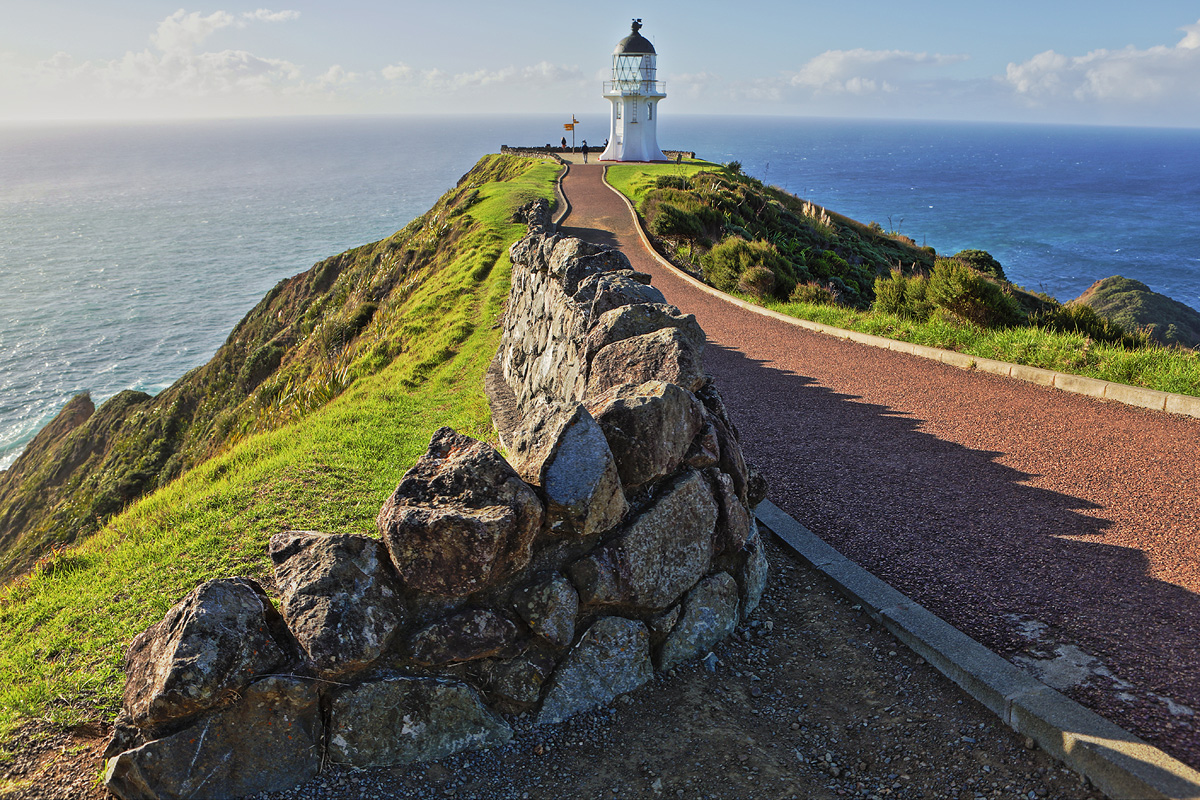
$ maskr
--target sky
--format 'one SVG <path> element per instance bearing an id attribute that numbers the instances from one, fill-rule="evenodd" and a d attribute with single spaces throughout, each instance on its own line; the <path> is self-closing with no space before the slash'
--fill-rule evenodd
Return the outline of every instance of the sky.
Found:
<path id="1" fill-rule="evenodd" d="M 608 113 L 600 88 L 611 66 L 610 53 L 637 16 L 655 46 L 667 96 L 659 113 L 776 115 L 1200 127 L 1200 2 L 1152 0 L 1134 4 L 1107 0 L 954 0 L 743 1 L 735 5 L 707 0 L 562 4 L 487 0 L 337 0 L 258 0 L 282 4 L 265 7 L 212 0 L 210 5 L 183 5 L 146 0 L 2 0 L 0 7 L 0 121 L 208 118 L 332 114 Z"/>

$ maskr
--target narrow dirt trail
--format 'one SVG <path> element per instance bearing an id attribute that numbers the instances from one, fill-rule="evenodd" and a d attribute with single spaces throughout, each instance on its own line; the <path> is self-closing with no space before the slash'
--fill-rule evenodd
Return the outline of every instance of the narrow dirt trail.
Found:
<path id="1" fill-rule="evenodd" d="M 696 316 L 710 339 L 704 358 L 738 424 L 748 458 L 768 477 L 771 499 L 843 553 L 989 647 L 1014 660 L 1060 656 L 1043 680 L 1191 765 L 1200 768 L 1200 420 L 1099 401 L 835 339 L 753 314 L 704 293 L 658 263 L 642 246 L 625 204 L 603 181 L 602 165 L 572 166 L 563 186 L 572 206 L 562 231 L 620 248 L 672 303 Z M 1071 675 L 1091 675 L 1073 686 Z"/>

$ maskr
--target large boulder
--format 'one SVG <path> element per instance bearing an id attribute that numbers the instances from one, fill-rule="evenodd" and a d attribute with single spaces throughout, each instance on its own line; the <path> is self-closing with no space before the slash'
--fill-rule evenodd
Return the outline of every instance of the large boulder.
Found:
<path id="1" fill-rule="evenodd" d="M 660 291 L 639 281 L 638 274 L 631 270 L 597 272 L 583 279 L 574 293 L 572 299 L 588 312 L 589 325 L 606 312 L 622 306 L 647 303 L 656 304 L 665 304 L 666 300 Z"/>
<path id="2" fill-rule="evenodd" d="M 667 671 L 679 664 L 708 651 L 716 644 L 730 635 L 738 622 L 739 590 L 737 582 L 727 572 L 719 572 L 699 582 L 684 598 L 681 615 L 656 653 L 656 664 L 661 671 Z"/>
<path id="3" fill-rule="evenodd" d="M 286 666 L 295 656 L 295 646 L 280 615 L 257 582 L 242 577 L 204 582 L 170 609 L 161 621 L 150 626 L 133 640 L 126 654 L 123 706 L 135 726 L 152 729 L 231 701 L 256 678 Z"/>
<path id="4" fill-rule="evenodd" d="M 471 661 L 496 655 L 515 643 L 517 639 L 517 628 L 513 622 L 489 609 L 470 608 L 418 630 L 409 639 L 408 650 L 413 660 L 418 664 L 432 666 Z"/>
<path id="5" fill-rule="evenodd" d="M 665 610 L 708 571 L 713 554 L 713 536 L 718 514 L 717 506 L 707 482 L 697 471 L 689 470 L 674 486 L 668 489 L 622 533 L 569 567 L 570 576 L 578 589 L 581 601 L 587 604 L 624 606 L 644 610 Z"/>
<path id="6" fill-rule="evenodd" d="M 690 342 L 678 328 L 664 328 L 652 332 L 620 340 L 605 346 L 595 354 L 590 367 L 587 392 L 589 396 L 594 396 L 614 386 L 627 383 L 640 384 L 650 380 L 658 380 L 681 386 L 690 391 L 700 388 L 705 382 L 700 349 Z"/>
<path id="7" fill-rule="evenodd" d="M 289 531 L 274 535 L 270 541 L 269 550 L 281 599 L 281 609 L 290 629 L 320 674 L 327 678 L 337 678 L 368 667 L 381 655 L 404 618 L 404 610 L 398 582 L 384 546 L 378 540 L 356 535 L 329 535 L 305 531 Z"/>
<path id="8" fill-rule="evenodd" d="M 316 776 L 321 766 L 323 727 L 318 691 L 313 681 L 273 675 L 246 686 L 236 704 L 214 711 L 196 721 L 193 725 L 110 758 L 105 773 L 105 786 L 121 800 L 173 800 L 177 798 L 234 798 L 289 789 Z"/>
<path id="9" fill-rule="evenodd" d="M 672 305 L 643 303 L 623 306 L 606 312 L 597 318 L 587 336 L 586 354 L 589 361 L 603 348 L 618 341 L 668 328 L 678 329 L 685 340 L 697 353 L 701 353 L 706 341 L 704 333 L 692 314 L 684 314 Z"/>
<path id="10" fill-rule="evenodd" d="M 437 760 L 464 750 L 503 745 L 512 738 L 512 730 L 508 724 L 484 705 L 473 688 L 458 682 L 432 678 L 416 678 L 395 676 L 363 683 L 334 692 L 331 703 L 327 754 L 330 762 L 361 768 L 399 766 L 421 761 Z"/>
<path id="11" fill-rule="evenodd" d="M 533 407 L 512 435 L 510 457 L 512 465 L 524 480 L 541 488 L 546 503 L 547 523 L 551 533 L 573 533 L 580 536 L 587 536 L 609 529 L 618 523 L 628 508 L 614 457 L 602 430 L 586 409 L 578 403 L 539 403 Z"/>
<path id="12" fill-rule="evenodd" d="M 618 617 L 602 617 L 587 630 L 556 671 L 537 719 L 537 724 L 550 724 L 560 722 L 582 711 L 608 704 L 619 695 L 632 691 L 650 680 L 654 676 L 649 653 L 649 633 L 643 622 Z"/>
<path id="13" fill-rule="evenodd" d="M 702 408 L 695 396 L 685 389 L 673 384 L 655 380 L 636 385 L 624 383 L 588 400 L 589 410 L 600 426 L 613 454 L 622 483 L 628 488 L 635 488 L 670 474 L 679 466 L 704 422 Z"/>
<path id="14" fill-rule="evenodd" d="M 549 272 L 560 281 L 563 291 L 568 295 L 574 295 L 582 281 L 592 275 L 604 272 L 631 270 L 631 266 L 627 257 L 617 249 L 590 243 L 575 237 L 564 237 L 555 242 L 548 261 Z"/>
<path id="15" fill-rule="evenodd" d="M 543 522 L 543 506 L 536 494 L 491 446 L 444 427 L 435 432 L 427 451 L 409 471 L 378 514 L 377 523 L 404 588 L 412 591 L 446 597 L 462 597 L 493 585 L 521 569 L 530 561 L 532 544 Z"/>

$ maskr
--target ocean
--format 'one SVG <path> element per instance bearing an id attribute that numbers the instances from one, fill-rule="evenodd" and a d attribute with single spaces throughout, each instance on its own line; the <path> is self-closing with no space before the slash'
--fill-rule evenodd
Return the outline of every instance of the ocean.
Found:
<path id="1" fill-rule="evenodd" d="M 304 270 L 322 258 L 389 235 L 423 212 L 484 154 L 506 145 L 532 145 L 559 141 L 564 116 L 321 118 L 0 128 L 0 470 L 11 464 L 34 434 L 75 394 L 88 390 L 97 403 L 126 388 L 155 393 L 210 358 L 239 319 L 279 280 Z M 974 247 L 992 252 L 1017 284 L 1069 301 L 1097 280 L 1118 273 L 1200 309 L 1200 131 L 760 117 L 671 117 L 665 108 L 659 123 L 659 144 L 720 162 L 739 160 L 747 173 L 863 222 L 874 221 L 947 253 Z M 608 134 L 604 116 L 583 114 L 576 135 L 597 146 Z"/>

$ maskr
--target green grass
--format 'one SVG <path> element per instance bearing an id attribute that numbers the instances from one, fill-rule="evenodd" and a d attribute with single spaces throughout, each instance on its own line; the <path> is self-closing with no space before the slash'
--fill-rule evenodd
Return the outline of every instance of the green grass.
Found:
<path id="1" fill-rule="evenodd" d="M 654 188 L 654 180 L 661 175 L 674 175 L 689 177 L 699 172 L 721 169 L 721 165 L 698 159 L 689 159 L 678 164 L 616 164 L 609 166 L 606 174 L 608 182 L 615 188 L 633 201 L 636 208 L 647 192 Z"/>
<path id="2" fill-rule="evenodd" d="M 786 315 L 832 326 L 996 360 L 1042 368 L 1162 391 L 1200 397 L 1200 353 L 1153 346 L 1132 350 L 1088 340 L 1085 336 L 1033 327 L 1018 327 L 990 329 L 937 315 L 926 321 L 917 321 L 875 311 L 859 311 L 831 305 L 767 302 L 739 294 L 740 299 L 759 304 Z"/>
<path id="3" fill-rule="evenodd" d="M 524 225 L 513 221 L 513 210 L 533 197 L 552 198 L 556 165 L 510 158 L 495 162 L 486 182 L 454 190 L 480 193 L 471 208 L 439 229 L 446 241 L 431 265 L 415 276 L 407 296 L 368 328 L 374 344 L 402 336 L 406 345 L 386 364 L 350 381 L 335 399 L 276 429 L 251 435 L 161 489 L 135 503 L 86 540 L 43 559 L 29 576 L 9 585 L 0 598 L 0 740 L 8 741 L 15 726 L 32 718 L 67 724 L 115 715 L 123 687 L 122 659 L 129 641 L 202 580 L 239 575 L 262 579 L 271 573 L 265 549 L 272 533 L 293 528 L 372 534 L 377 511 L 407 469 L 424 452 L 432 431 L 445 424 L 477 438 L 494 439 L 481 379 L 499 343 L 498 321 L 510 286 L 507 246 L 525 233 Z M 366 345 L 357 352 L 368 361 L 378 349 Z"/>
<path id="4" fill-rule="evenodd" d="M 1092 341 L 1083 336 L 1028 325 L 990 329 L 939 314 L 924 322 L 872 310 L 857 310 L 841 306 L 765 301 L 735 292 L 735 296 L 790 316 L 842 328 L 983 357 L 1175 393 L 1200 396 L 1200 352 L 1152 346 L 1131 350 Z M 685 162 L 682 166 L 633 164 L 609 167 L 608 181 L 637 205 L 652 188 L 657 177 L 664 175 L 691 174 L 718 166 L 704 162 Z"/>

